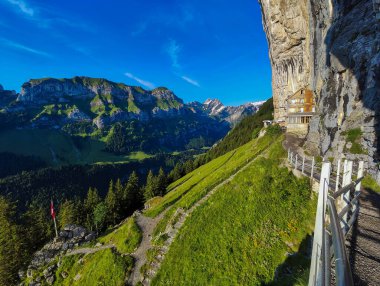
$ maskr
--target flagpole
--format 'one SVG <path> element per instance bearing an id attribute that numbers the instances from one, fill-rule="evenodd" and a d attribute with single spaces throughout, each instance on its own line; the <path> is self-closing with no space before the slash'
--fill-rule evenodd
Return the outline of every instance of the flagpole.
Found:
<path id="1" fill-rule="evenodd" d="M 56 235 L 56 238 L 58 238 L 58 234 L 56 222 L 56 215 L 54 209 L 53 201 L 51 198 L 50 212 L 54 222 L 55 231 Z"/>
<path id="2" fill-rule="evenodd" d="M 54 216 L 54 223 L 56 235 L 57 239 L 58 238 L 58 234 L 57 229 L 56 220 Z"/>

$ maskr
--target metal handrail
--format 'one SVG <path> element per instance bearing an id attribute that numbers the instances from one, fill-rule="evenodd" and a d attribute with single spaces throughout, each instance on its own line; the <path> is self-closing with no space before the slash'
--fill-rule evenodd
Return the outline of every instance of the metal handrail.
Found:
<path id="1" fill-rule="evenodd" d="M 349 262 L 345 248 L 345 241 L 344 236 L 340 227 L 340 220 L 338 217 L 336 208 L 335 203 L 335 199 L 329 196 L 327 201 L 330 211 L 331 226 L 332 236 L 332 243 L 334 251 L 335 263 L 336 280 L 338 286 L 352 286 L 353 282 L 351 270 Z"/>
<path id="2" fill-rule="evenodd" d="M 355 188 L 356 185 L 361 182 L 364 178 L 365 177 L 362 177 L 358 179 L 345 186 L 338 191 L 332 194 L 332 197 L 335 199 L 341 195 Z"/>
<path id="3" fill-rule="evenodd" d="M 320 185 L 318 203 L 318 208 L 314 236 L 312 260 L 312 266 L 310 270 L 309 286 L 322 285 L 330 285 L 331 281 L 331 258 L 335 260 L 336 285 L 343 286 L 343 285 L 352 286 L 353 282 L 351 270 L 345 247 L 345 237 L 352 227 L 357 218 L 359 211 L 359 207 L 360 185 L 363 178 L 364 166 L 363 160 L 356 164 L 358 168 L 356 172 L 353 172 L 353 162 L 346 160 L 344 163 L 344 170 L 341 170 L 341 162 L 339 159 L 336 172 L 331 170 L 331 163 L 327 162 L 322 162 L 322 167 L 318 167 L 313 157 L 311 165 L 309 165 L 308 160 L 305 156 L 301 156 L 294 154 L 288 150 L 288 159 L 291 165 L 294 165 L 295 169 L 302 170 L 302 175 L 310 175 L 303 172 L 311 167 L 310 178 L 320 179 Z M 336 199 L 341 199 L 344 206 L 339 213 L 337 212 Z M 325 222 L 328 214 L 331 222 L 327 225 L 321 223 L 321 221 Z M 358 178 L 351 182 L 353 175 Z M 350 191 L 354 191 L 354 195 L 351 195 Z"/>

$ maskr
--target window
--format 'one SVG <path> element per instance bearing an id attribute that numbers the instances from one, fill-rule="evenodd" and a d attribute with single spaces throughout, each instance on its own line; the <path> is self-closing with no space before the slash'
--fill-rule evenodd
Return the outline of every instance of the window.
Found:
<path id="1" fill-rule="evenodd" d="M 310 120 L 310 117 L 306 116 L 302 116 L 304 117 L 301 117 L 301 123 L 304 124 L 308 124 Z"/>

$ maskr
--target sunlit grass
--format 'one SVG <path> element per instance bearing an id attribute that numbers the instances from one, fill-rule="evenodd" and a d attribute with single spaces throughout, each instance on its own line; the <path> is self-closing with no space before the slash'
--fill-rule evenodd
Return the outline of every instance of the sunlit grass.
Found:
<path id="1" fill-rule="evenodd" d="M 113 244 L 119 252 L 125 254 L 133 252 L 140 242 L 142 237 L 141 232 L 136 223 L 134 218 L 130 217 L 119 227 L 110 233 L 106 235 L 99 238 L 98 241 L 104 244 Z"/>
<path id="2" fill-rule="evenodd" d="M 125 285 L 125 280 L 131 269 L 133 264 L 133 259 L 128 256 L 123 256 L 110 249 L 106 249 L 85 256 L 79 255 L 64 257 L 62 259 L 61 264 L 56 273 L 56 280 L 54 285 L 102 285 L 106 286 L 111 285 L 117 286 Z M 62 272 L 64 272 L 68 275 L 64 280 L 62 276 Z"/>
<path id="3" fill-rule="evenodd" d="M 156 277 L 153 281 L 153 285 L 260 285 L 273 282 L 276 269 L 285 262 L 288 253 L 297 251 L 300 243 L 312 229 L 314 214 L 311 197 L 311 190 L 307 179 L 297 179 L 285 168 L 279 167 L 280 158 L 286 156 L 280 144 L 280 139 L 267 152 L 268 158 L 259 158 L 227 184 L 222 187 L 203 204 L 196 209 L 187 219 L 173 243 Z M 277 285 L 294 285 L 296 279 L 301 286 L 307 279 L 307 271 L 302 271 L 301 275 L 292 279 L 287 279 L 285 284 Z"/>

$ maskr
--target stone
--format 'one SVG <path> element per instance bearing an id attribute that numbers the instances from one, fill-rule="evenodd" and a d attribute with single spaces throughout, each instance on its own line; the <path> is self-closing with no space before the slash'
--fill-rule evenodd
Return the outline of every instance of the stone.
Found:
<path id="1" fill-rule="evenodd" d="M 72 231 L 74 239 L 75 238 L 77 237 L 84 238 L 87 232 L 88 231 L 84 228 L 80 226 L 75 227 Z"/>
<path id="2" fill-rule="evenodd" d="M 53 285 L 54 281 L 55 281 L 55 277 L 53 275 L 47 278 L 46 279 L 46 283 L 49 285 Z"/>
<path id="3" fill-rule="evenodd" d="M 64 280 L 65 279 L 68 277 L 68 273 L 64 271 L 61 272 L 61 276 Z"/>
<path id="4" fill-rule="evenodd" d="M 93 232 L 85 236 L 85 240 L 87 241 L 91 241 L 95 239 L 96 239 L 96 234 Z"/>
<path id="5" fill-rule="evenodd" d="M 34 273 L 34 270 L 29 268 L 27 271 L 27 276 L 28 278 L 32 278 Z"/>
<path id="6" fill-rule="evenodd" d="M 81 274 L 79 273 L 74 277 L 74 281 L 78 281 L 81 277 Z"/>
<path id="7" fill-rule="evenodd" d="M 21 280 L 25 278 L 26 272 L 23 270 L 19 270 L 18 273 L 18 275 Z"/>
<path id="8" fill-rule="evenodd" d="M 44 277 L 46 278 L 52 275 L 52 271 L 48 268 L 49 269 L 45 269 L 43 272 Z"/>

